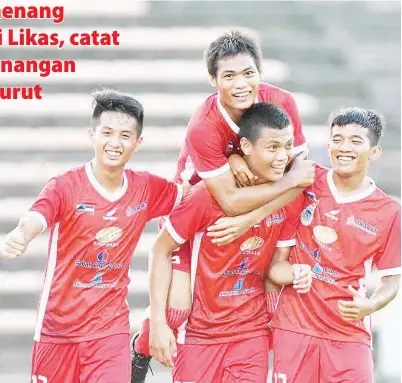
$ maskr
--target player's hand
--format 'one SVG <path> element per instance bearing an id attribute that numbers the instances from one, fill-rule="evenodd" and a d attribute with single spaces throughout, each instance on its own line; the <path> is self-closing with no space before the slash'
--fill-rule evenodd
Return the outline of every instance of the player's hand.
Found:
<path id="1" fill-rule="evenodd" d="M 149 341 L 150 349 L 151 356 L 166 367 L 172 368 L 174 367 L 173 360 L 177 355 L 177 350 L 176 341 L 173 332 L 166 323 L 153 326 L 151 326 L 150 337 Z"/>
<path id="2" fill-rule="evenodd" d="M 356 321 L 364 318 L 364 317 L 373 313 L 373 306 L 371 302 L 368 298 L 361 296 L 353 287 L 349 285 L 348 287 L 348 291 L 353 299 L 348 301 L 342 300 L 338 300 L 338 310 L 342 318 L 347 322 Z"/>
<path id="3" fill-rule="evenodd" d="M 12 259 L 16 258 L 20 256 L 24 253 L 26 249 L 28 244 L 22 231 L 19 227 L 17 227 L 9 233 L 6 237 L 4 243 L 0 248 L 0 256 L 5 259 Z"/>
<path id="4" fill-rule="evenodd" d="M 236 183 L 238 187 L 242 187 L 251 186 L 255 185 L 255 181 L 259 178 L 253 174 L 248 166 L 246 162 L 241 156 L 237 154 L 232 154 L 234 155 L 229 156 L 228 161 L 235 178 Z"/>
<path id="5" fill-rule="evenodd" d="M 312 271 L 310 265 L 304 264 L 293 264 L 292 267 L 292 271 L 294 276 L 293 287 L 299 294 L 303 294 L 309 292 L 312 284 Z"/>
<path id="6" fill-rule="evenodd" d="M 208 227 L 207 232 L 208 230 L 207 236 L 213 237 L 211 242 L 216 244 L 219 246 L 226 245 L 232 242 L 243 234 L 251 227 L 254 225 L 254 221 L 251 218 L 248 214 L 241 215 L 234 217 L 223 217 L 217 220 L 212 226 Z"/>
<path id="7" fill-rule="evenodd" d="M 308 187 L 314 183 L 315 175 L 315 169 L 314 162 L 306 159 L 309 151 L 305 151 L 296 156 L 292 161 L 289 172 L 286 176 L 291 177 L 293 186 L 296 187 Z"/>

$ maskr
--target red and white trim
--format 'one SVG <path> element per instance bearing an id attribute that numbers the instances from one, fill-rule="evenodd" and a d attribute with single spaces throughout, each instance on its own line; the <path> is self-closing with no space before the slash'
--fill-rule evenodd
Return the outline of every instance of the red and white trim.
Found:
<path id="1" fill-rule="evenodd" d="M 230 166 L 229 163 L 226 163 L 226 164 L 219 168 L 214 170 L 203 172 L 197 172 L 199 176 L 203 179 L 206 179 L 215 177 L 223 174 L 230 170 Z"/>
<path id="2" fill-rule="evenodd" d="M 56 267 L 59 233 L 59 229 L 60 223 L 56 223 L 51 240 L 50 248 L 46 273 L 44 284 L 39 303 L 39 308 L 37 317 L 37 321 L 35 329 L 34 340 L 38 342 L 40 341 L 42 327 L 46 311 L 46 307 L 48 302 L 51 288 L 53 280 Z"/>
<path id="3" fill-rule="evenodd" d="M 296 239 L 290 239 L 288 240 L 282 240 L 277 241 L 276 247 L 281 248 L 287 247 L 291 247 L 296 245 Z"/>
<path id="4" fill-rule="evenodd" d="M 292 153 L 294 155 L 296 155 L 302 152 L 307 150 L 308 148 L 307 143 L 304 143 L 298 146 L 294 147 L 293 146 Z"/>
<path id="5" fill-rule="evenodd" d="M 169 217 L 166 217 L 165 223 L 164 225 L 167 231 L 172 238 L 179 244 L 183 244 L 187 241 L 181 237 L 175 230 L 172 225 L 169 219 Z"/>
<path id="6" fill-rule="evenodd" d="M 174 206 L 172 210 L 176 208 L 180 203 L 183 197 L 184 191 L 184 189 L 182 185 L 178 184 L 176 184 L 177 188 L 177 194 Z"/>

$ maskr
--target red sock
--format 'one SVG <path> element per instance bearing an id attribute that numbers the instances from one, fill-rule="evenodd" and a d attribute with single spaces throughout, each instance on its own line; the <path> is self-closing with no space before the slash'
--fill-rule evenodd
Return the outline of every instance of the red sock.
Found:
<path id="1" fill-rule="evenodd" d="M 136 352 L 148 356 L 150 355 L 149 344 L 150 322 L 149 317 L 143 321 L 139 336 L 136 340 L 134 346 Z M 166 308 L 166 315 L 167 323 L 171 329 L 176 330 L 189 316 L 192 309 L 185 310 L 170 308 Z"/>
<path id="2" fill-rule="evenodd" d="M 150 322 L 149 318 L 148 318 L 143 321 L 139 336 L 138 337 L 135 342 L 134 346 L 135 352 L 143 354 L 147 356 L 150 356 L 149 344 Z"/>
<path id="3" fill-rule="evenodd" d="M 267 306 L 267 310 L 271 317 L 275 313 L 277 304 L 279 297 L 279 292 L 266 292 L 266 298 Z"/>

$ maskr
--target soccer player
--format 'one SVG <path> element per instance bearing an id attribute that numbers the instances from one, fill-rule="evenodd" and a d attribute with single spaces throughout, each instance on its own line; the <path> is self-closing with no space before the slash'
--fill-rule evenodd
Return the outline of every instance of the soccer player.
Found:
<path id="1" fill-rule="evenodd" d="M 381 116 L 375 112 L 353 107 L 334 112 L 330 117 L 331 139 L 327 147 L 333 169 L 328 169 L 317 165 L 315 183 L 306 190 L 304 206 L 296 236 L 297 242 L 291 253 L 292 262 L 311 264 L 314 279 L 310 294 L 301 297 L 286 286 L 282 293 L 274 319 L 270 324 L 274 329 L 274 383 L 364 383 L 373 382 L 373 364 L 371 344 L 370 315 L 384 307 L 396 296 L 400 280 L 401 264 L 401 212 L 400 205 L 376 186 L 374 181 L 366 176 L 371 162 L 378 159 L 382 150 L 378 142 L 385 126 Z M 367 293 L 366 279 L 375 265 L 381 278 L 381 283 L 368 298 Z M 231 227 L 230 219 L 219 230 L 225 230 Z"/>
<path id="2" fill-rule="evenodd" d="M 130 261 L 145 225 L 151 219 L 168 214 L 181 201 L 182 187 L 146 172 L 138 172 L 124 168 L 131 157 L 140 148 L 144 114 L 141 104 L 131 97 L 111 90 L 103 90 L 93 93 L 95 106 L 92 117 L 92 126 L 89 131 L 95 154 L 92 161 L 51 179 L 28 212 L 20 219 L 17 227 L 8 234 L 0 254 L 5 258 L 15 258 L 22 255 L 31 241 L 39 234 L 49 228 L 50 232 L 49 250 L 44 284 L 39 303 L 32 358 L 32 380 L 37 381 L 72 383 L 88 382 L 109 383 L 128 383 L 131 376 L 128 293 Z"/>
<path id="3" fill-rule="evenodd" d="M 297 199 L 288 207 L 268 216 L 226 248 L 221 248 L 211 243 L 210 237 L 204 235 L 207 227 L 225 215 L 222 209 L 207 188 L 206 184 L 202 182 L 193 187 L 180 204 L 169 216 L 151 252 L 151 351 L 157 360 L 172 367 L 172 359 L 175 354 L 175 338 L 166 321 L 165 311 L 171 272 L 170 258 L 172 251 L 188 240 L 192 251 L 191 260 L 192 310 L 187 323 L 179 328 L 177 357 L 174 362 L 173 382 L 245 382 L 266 383 L 268 371 L 268 315 L 265 298 L 265 274 L 269 269 L 269 277 L 276 283 L 293 285 L 297 294 L 308 292 L 311 282 L 311 268 L 306 265 L 290 265 L 287 259 L 290 246 L 294 245 L 294 230 L 299 218 Z M 279 181 L 292 155 L 293 129 L 287 116 L 280 108 L 270 103 L 260 103 L 250 107 L 240 119 L 240 144 L 250 170 L 258 177 L 257 184 Z"/>
<path id="4" fill-rule="evenodd" d="M 260 47 L 254 39 L 239 31 L 231 31 L 220 36 L 209 45 L 204 55 L 211 83 L 218 90 L 204 101 L 193 114 L 188 125 L 185 143 L 180 153 L 175 181 L 194 185 L 202 179 L 206 186 L 226 215 L 232 216 L 244 213 L 271 202 L 271 213 L 286 205 L 294 196 L 290 190 L 302 182 L 305 175 L 299 170 L 293 169 L 276 183 L 255 185 L 255 176 L 249 171 L 237 175 L 242 185 L 249 185 L 250 187 L 238 188 L 227 159 L 229 155 L 240 152 L 238 132 L 239 128 L 237 124 L 243 112 L 256 102 L 271 102 L 282 108 L 289 115 L 294 134 L 294 154 L 305 150 L 305 142 L 296 104 L 290 93 L 275 86 L 261 82 L 262 60 Z M 168 307 L 168 322 L 171 328 L 177 328 L 189 316 L 190 298 L 189 250 L 188 243 L 184 245 L 172 255 L 173 275 Z M 133 376 L 132 383 L 144 383 L 150 357 L 149 346 L 149 320 L 145 320 L 140 333 L 135 335 L 135 352 L 133 352 Z"/>

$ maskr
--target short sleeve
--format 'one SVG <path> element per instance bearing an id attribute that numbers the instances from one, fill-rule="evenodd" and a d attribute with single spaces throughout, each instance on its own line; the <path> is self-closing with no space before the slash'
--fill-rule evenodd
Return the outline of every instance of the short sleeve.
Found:
<path id="1" fill-rule="evenodd" d="M 165 222 L 165 228 L 171 236 L 177 243 L 182 244 L 199 232 L 205 230 L 214 220 L 214 216 L 216 216 L 215 208 L 211 197 L 203 184 L 197 184 L 185 195 L 182 201 L 179 205 L 167 218 Z"/>
<path id="2" fill-rule="evenodd" d="M 216 128 L 208 125 L 204 126 L 196 125 L 199 123 L 190 121 L 186 142 L 192 162 L 199 176 L 204 179 L 218 176 L 230 170 L 229 164 L 224 152 L 222 140 Z"/>
<path id="3" fill-rule="evenodd" d="M 56 223 L 60 221 L 60 214 L 65 198 L 66 188 L 63 188 L 61 184 L 61 180 L 58 176 L 50 180 L 41 191 L 36 200 L 29 210 L 30 214 L 34 214 L 38 216 L 39 219 L 41 219 L 43 227 L 42 232 L 49 228 L 54 227 Z"/>
<path id="4" fill-rule="evenodd" d="M 290 119 L 292 123 L 294 130 L 294 143 L 293 154 L 297 154 L 307 149 L 306 141 L 302 130 L 302 126 L 297 105 L 294 98 L 291 93 L 288 93 L 286 102 L 284 108 Z"/>
<path id="5" fill-rule="evenodd" d="M 183 188 L 182 186 L 169 181 L 163 178 L 150 174 L 148 187 L 149 193 L 148 208 L 147 206 L 148 216 L 148 220 L 158 217 L 168 215 L 174 208 L 178 206 L 183 196 Z"/>
<path id="6" fill-rule="evenodd" d="M 303 209 L 305 198 L 305 194 L 301 193 L 289 204 L 284 208 L 285 216 L 285 220 L 282 225 L 282 228 L 279 239 L 277 243 L 277 247 L 288 247 L 296 245 L 296 233 L 300 220 L 300 216 Z"/>
<path id="7" fill-rule="evenodd" d="M 401 274 L 401 213 L 400 206 L 397 212 L 383 236 L 384 240 L 379 250 L 374 258 L 374 263 L 377 267 L 378 273 L 381 277 Z"/>

